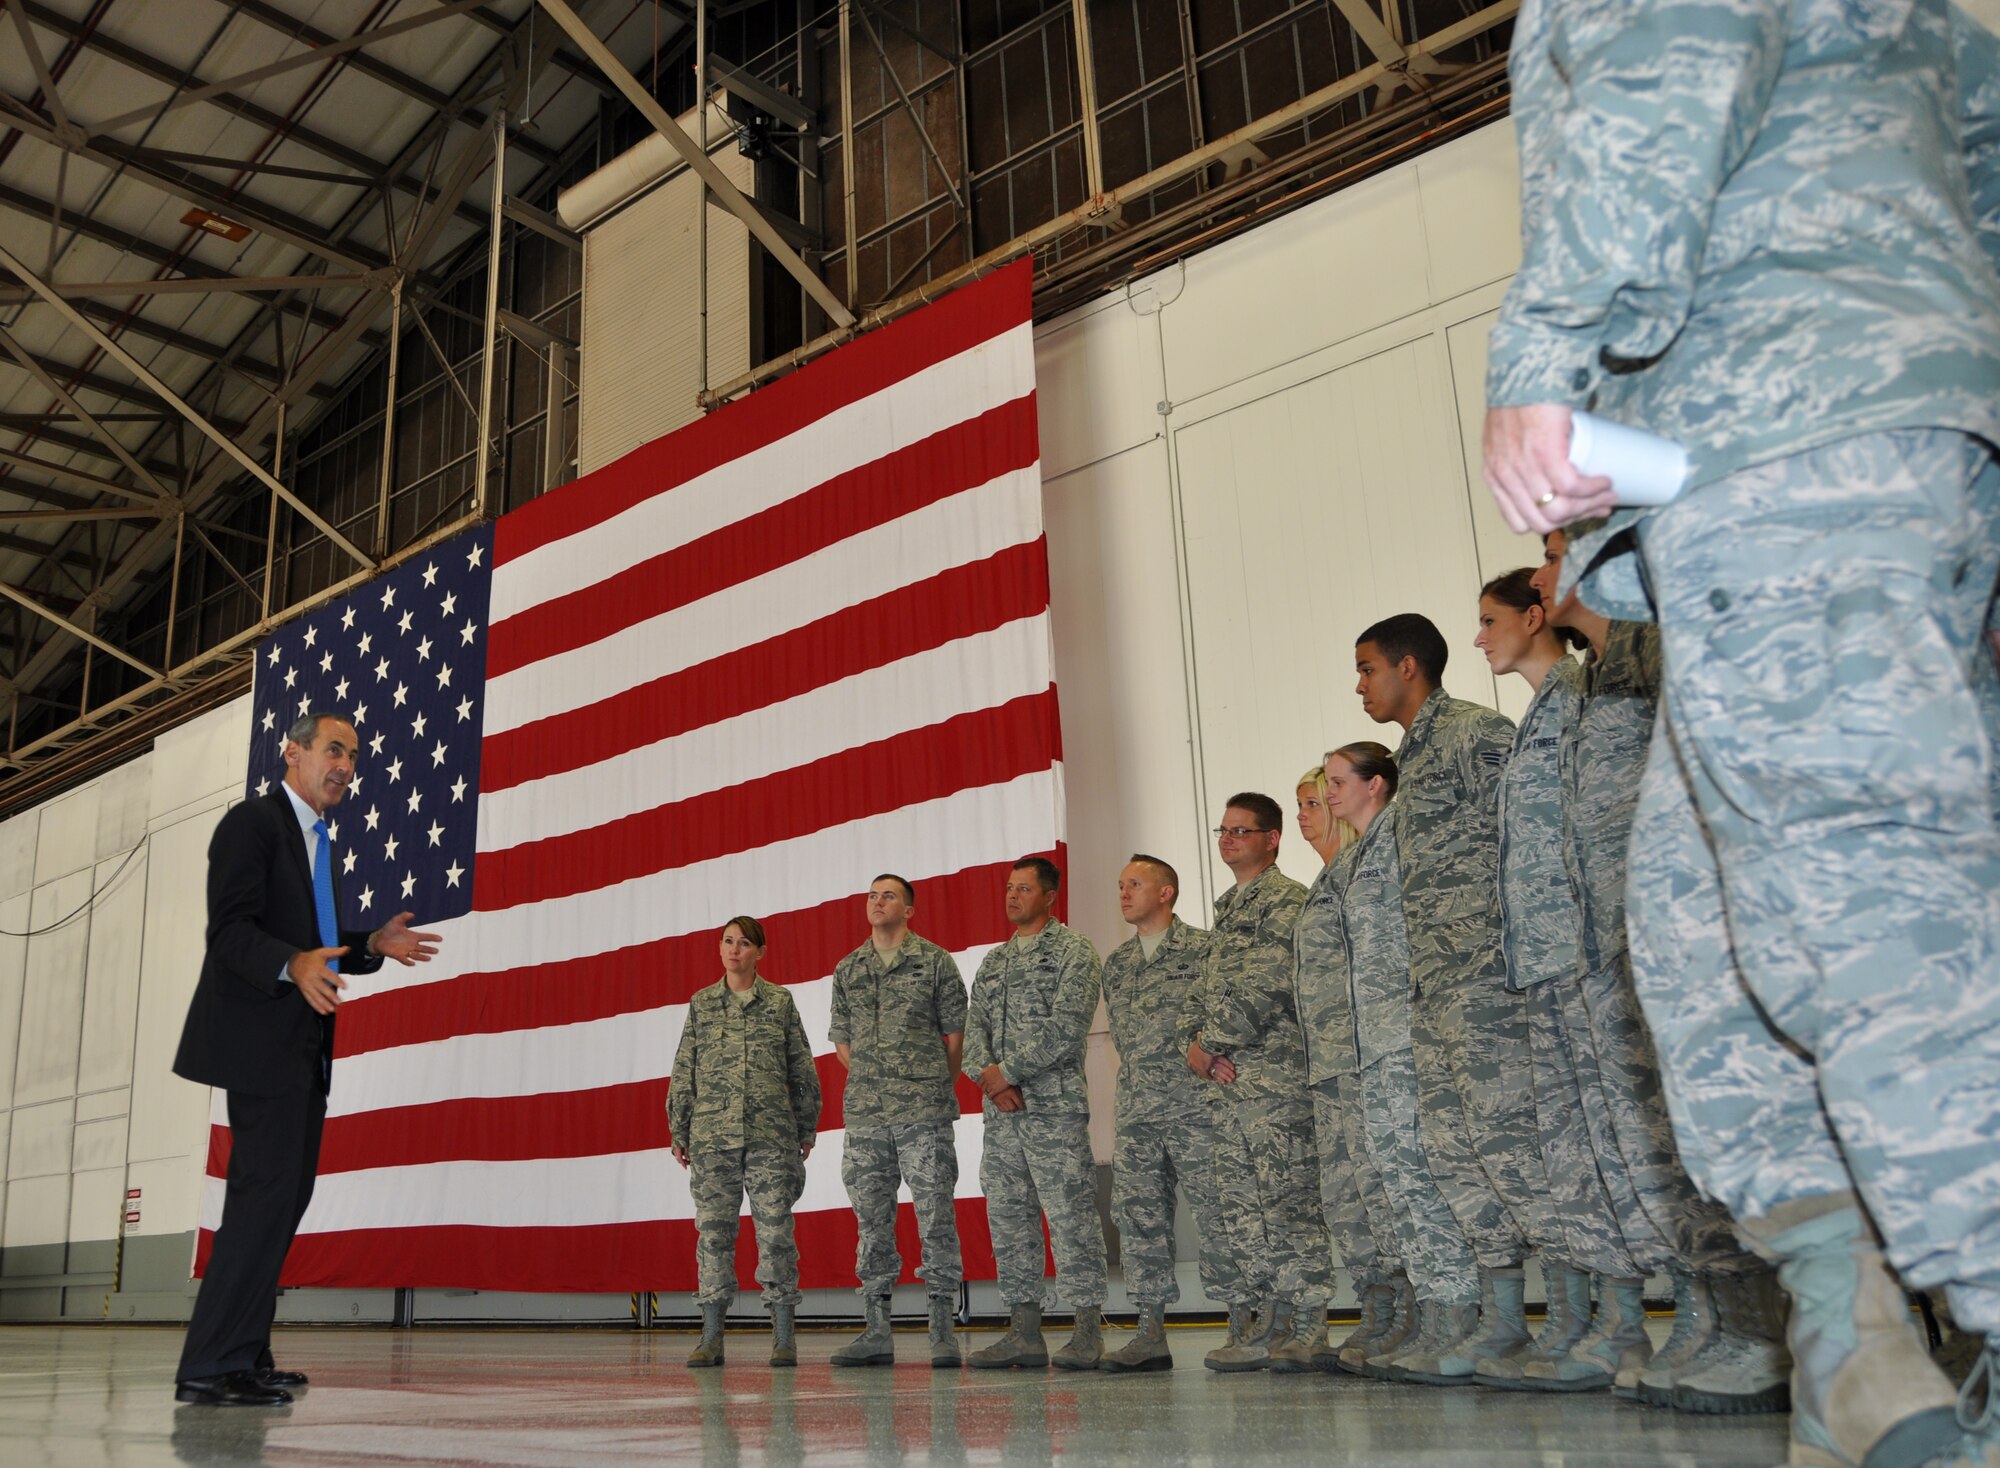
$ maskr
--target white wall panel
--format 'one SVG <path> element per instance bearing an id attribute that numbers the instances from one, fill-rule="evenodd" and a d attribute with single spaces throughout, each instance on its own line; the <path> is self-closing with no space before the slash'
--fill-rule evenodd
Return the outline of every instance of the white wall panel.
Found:
<path id="1" fill-rule="evenodd" d="M 1478 574 L 1456 428 L 1434 340 L 1427 335 L 1179 429 L 1175 436 L 1186 536 L 1206 824 L 1213 825 L 1229 795 L 1239 790 L 1262 790 L 1290 811 L 1295 779 L 1328 748 L 1354 739 L 1377 739 L 1394 748 L 1400 731 L 1368 721 L 1353 690 L 1353 639 L 1371 622 L 1393 612 L 1418 611 L 1432 617 L 1451 643 L 1455 664 L 1447 685 L 1460 695 L 1491 702 L 1492 682 L 1472 644 Z M 1320 863 L 1293 828 L 1279 860 L 1290 874 L 1307 881 Z M 1211 872 L 1221 887 L 1231 880 L 1211 851 Z"/>
<path id="2" fill-rule="evenodd" d="M 73 1177 L 67 1238 L 73 1242 L 112 1240 L 121 1232 L 125 1197 L 126 1175 L 122 1163 L 118 1166 L 77 1171 Z"/>
<path id="3" fill-rule="evenodd" d="M 152 751 L 150 771 L 149 826 L 170 824 L 196 806 L 207 809 L 219 793 L 241 791 L 252 718 L 251 697 L 247 694 L 159 736 Z"/>
<path id="4" fill-rule="evenodd" d="M 0 899 L 10 898 L 27 892 L 33 886 L 35 858 L 38 842 L 40 811 L 35 809 L 0 823 Z"/>
<path id="5" fill-rule="evenodd" d="M 77 1091 L 90 1092 L 129 1086 L 132 1067 L 149 862 L 146 851 L 129 858 L 110 857 L 100 863 L 93 878 L 99 885 L 89 928 L 81 1043 Z M 145 806 L 143 797 L 132 806 L 143 828 Z"/>
<path id="6" fill-rule="evenodd" d="M 78 1172 L 114 1167 L 122 1170 L 126 1159 L 127 1119 L 121 1116 L 102 1120 L 78 1123 L 74 1128 L 71 1169 Z"/>
<path id="7" fill-rule="evenodd" d="M 200 1154 L 130 1162 L 126 1169 L 126 1184 L 142 1193 L 133 1205 L 141 1215 L 134 1232 L 146 1235 L 192 1234 L 198 1227 L 206 1150 L 205 1138 Z"/>
<path id="8" fill-rule="evenodd" d="M 76 1106 L 76 1118 L 79 1124 L 114 1117 L 122 1118 L 128 1115 L 130 1104 L 130 1086 L 126 1085 L 119 1088 L 78 1095 Z"/>
<path id="9" fill-rule="evenodd" d="M 1485 403 L 1483 391 L 1488 355 L 1488 334 L 1498 311 L 1491 308 L 1447 328 L 1446 340 L 1454 384 L 1463 461 L 1470 492 L 1475 546 L 1481 583 L 1517 567 L 1539 565 L 1544 551 L 1538 536 L 1517 534 L 1507 525 L 1484 482 L 1481 465 L 1481 440 Z M 1510 675 L 1498 680 L 1496 707 L 1511 718 L 1519 719 L 1532 699 L 1532 691 L 1521 677 Z"/>
<path id="10" fill-rule="evenodd" d="M 1415 169 L 1405 166 L 1344 190 L 1322 205 L 1293 213 L 1189 260 L 1185 290 L 1164 317 L 1167 381 L 1177 405 L 1429 306 L 1424 230 Z M 1147 283 L 1172 296 L 1178 267 L 1147 278 Z"/>
<path id="11" fill-rule="evenodd" d="M 1520 254 L 1518 152 L 1511 124 L 1486 127 L 1423 155 L 1415 164 L 1423 211 L 1432 301 L 1442 302 L 1510 275 L 1518 269 Z"/>
<path id="12" fill-rule="evenodd" d="M 132 1072 L 132 1121 L 129 1154 L 132 1161 L 205 1156 L 208 1132 L 209 1090 L 173 1076 L 171 1066 L 204 952 L 206 846 L 224 807 L 219 802 L 213 809 L 153 832 L 140 971 L 137 1034 Z"/>
<path id="13" fill-rule="evenodd" d="M 150 752 L 106 772 L 96 783 L 98 791 L 97 828 L 94 855 L 100 859 L 122 856 L 141 841 L 146 830 L 152 786 L 151 773 L 152 758 Z"/>
<path id="14" fill-rule="evenodd" d="M 88 867 L 35 888 L 29 917 L 36 934 L 29 938 L 13 1101 L 16 1107 L 75 1094 L 91 916 L 87 908 L 95 878 L 93 869 Z"/>
<path id="15" fill-rule="evenodd" d="M 60 1175 L 10 1181 L 7 1186 L 4 1228 L 0 1228 L 0 1246 L 10 1250 L 32 1246 L 64 1243 L 68 1236 L 71 1179 L 66 1170 Z"/>
<path id="16" fill-rule="evenodd" d="M 1086 306 L 1037 332 L 1035 340 L 1040 452 L 1044 482 L 1162 435 L 1160 329 L 1162 297 L 1148 285 Z M 1169 296 L 1178 295 L 1182 283 L 1176 274 L 1159 286 Z"/>
<path id="17" fill-rule="evenodd" d="M 101 780 L 93 782 L 54 800 L 42 807 L 35 867 L 35 881 L 38 886 L 91 865 L 97 857 L 98 816 Z"/>
<path id="18" fill-rule="evenodd" d="M 1062 712 L 1070 876 L 1069 921 L 1106 952 L 1130 935 L 1117 908 L 1115 881 L 1124 860 L 1134 850 L 1147 850 L 1193 872 L 1204 844 L 1192 813 L 1192 750 L 1185 686 L 1173 518 L 1163 444 L 1148 445 L 1046 484 L 1044 496 L 1051 572 L 1052 617 L 1057 628 L 1055 667 Z M 1190 891 L 1190 916 L 1199 905 L 1199 891 Z"/>
<path id="19" fill-rule="evenodd" d="M 16 935 L 29 930 L 32 896 L 26 892 L 0 903 L 0 1103 L 12 1104 L 25 976 L 27 940 Z"/>
<path id="20" fill-rule="evenodd" d="M 7 1174 L 10 1180 L 58 1174 L 67 1175 L 71 1170 L 73 1119 L 73 1100 L 66 1100 L 35 1106 L 15 1108 L 7 1164 Z"/>

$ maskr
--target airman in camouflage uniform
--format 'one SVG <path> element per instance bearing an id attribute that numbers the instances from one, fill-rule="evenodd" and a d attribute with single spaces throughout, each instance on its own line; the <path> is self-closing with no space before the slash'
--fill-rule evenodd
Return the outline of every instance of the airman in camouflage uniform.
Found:
<path id="1" fill-rule="evenodd" d="M 1293 937 L 1306 889 L 1275 866 L 1283 815 L 1270 797 L 1245 792 L 1226 807 L 1218 843 L 1238 882 L 1215 900 L 1212 945 L 1202 976 L 1190 989 L 1179 1018 L 1179 1038 L 1199 1072 L 1217 1083 L 1208 1093 L 1219 1136 L 1218 1184 L 1244 1276 L 1267 1305 L 1256 1337 L 1246 1336 L 1241 1311 L 1231 1311 L 1231 1339 L 1204 1363 L 1217 1370 L 1259 1370 L 1296 1337 L 1309 1347 L 1323 1324 L 1332 1286 L 1330 1248 L 1316 1186 L 1319 1173 L 1303 1041 L 1293 990 Z"/>
<path id="2" fill-rule="evenodd" d="M 1563 1391 L 1610 1387 L 1621 1368 L 1642 1369 L 1651 1355 L 1642 1302 L 1644 1279 L 1668 1263 L 1668 1253 L 1641 1213 L 1621 1170 L 1599 1168 L 1599 1151 L 1616 1152 L 1578 972 L 1580 905 L 1564 859 L 1560 750 L 1564 731 L 1576 718 L 1584 672 L 1552 627 L 1526 568 L 1495 579 L 1482 591 L 1480 645 L 1496 672 L 1516 672 L 1533 682 L 1536 667 L 1552 657 L 1518 726 L 1499 790 L 1500 884 L 1504 950 L 1510 984 L 1526 994 L 1542 1152 L 1563 1242 L 1562 1257 L 1542 1256 L 1550 1307 L 1549 1322 L 1528 1349 L 1510 1358 L 1478 1363 L 1479 1377 L 1520 1388 Z M 1598 1326 L 1592 1330 L 1588 1306 L 1590 1273 L 1599 1276 Z"/>
<path id="3" fill-rule="evenodd" d="M 873 882 L 867 898 L 871 938 L 839 962 L 834 973 L 829 1037 L 848 1072 L 845 1090 L 842 1176 L 857 1222 L 857 1272 L 869 1324 L 862 1340 L 834 1354 L 834 1364 L 886 1364 L 894 1360 L 887 1305 L 901 1269 L 895 1234 L 898 1188 L 907 1182 L 922 1236 L 922 1263 L 916 1273 L 926 1281 L 930 1299 L 934 1364 L 957 1364 L 950 1319 L 963 1276 L 954 1199 L 959 1170 L 953 1128 L 960 1112 L 954 1086 L 967 1009 L 966 988 L 951 954 L 907 928 L 914 905 L 914 889 L 900 876 L 886 875 Z"/>
<path id="4" fill-rule="evenodd" d="M 1413 1374 L 1470 1381 L 1477 1361 L 1517 1353 L 1529 1341 L 1509 1285 L 1532 1247 L 1560 1256 L 1562 1250 L 1540 1151 L 1525 1000 L 1509 987 L 1502 945 L 1498 885 L 1498 786 L 1513 740 L 1513 723 L 1489 708 L 1452 698 L 1438 686 L 1448 653 L 1443 637 L 1425 617 L 1404 613 L 1366 629 L 1356 643 L 1357 672 L 1364 710 L 1379 722 L 1403 722 L 1407 730 L 1394 760 L 1399 770 L 1397 835 L 1413 989 L 1412 1033 L 1422 1092 L 1424 1141 L 1433 1169 L 1481 1264 L 1482 1326 L 1437 1358 L 1440 1370 L 1413 1365 Z"/>
<path id="5" fill-rule="evenodd" d="M 1468 1321 L 1481 1295 L 1477 1261 L 1434 1176 L 1420 1126 L 1420 1089 L 1412 1035 L 1411 967 L 1402 900 L 1403 885 L 1396 833 L 1397 807 L 1393 799 L 1367 820 L 1361 839 L 1341 855 L 1342 936 L 1353 993 L 1356 1055 L 1365 1145 L 1390 1197 L 1401 1254 L 1422 1314 L 1433 1320 Z M 1385 1359 L 1410 1341 L 1407 1332 L 1403 1340 L 1383 1342 Z M 1362 826 L 1359 809 L 1347 817 Z M 1452 1131 L 1463 1138 L 1462 1118 Z M 1460 1146 L 1469 1155 L 1469 1140 Z"/>
<path id="6" fill-rule="evenodd" d="M 804 1157 L 816 1140 L 822 1097 L 813 1055 L 795 1005 L 788 991 L 756 976 L 752 958 L 748 991 L 733 991 L 727 978 L 697 991 L 688 1007 L 666 1101 L 674 1155 L 688 1167 L 698 1232 L 698 1287 L 696 1298 L 704 1314 L 704 1340 L 689 1365 L 721 1364 L 721 1321 L 736 1293 L 735 1251 L 741 1203 L 747 1193 L 758 1242 L 757 1278 L 774 1319 L 774 1359 L 789 1346 L 791 1315 L 800 1295 L 792 1210 L 805 1185 Z M 762 930 L 740 929 L 761 955 Z M 736 919 L 725 930 L 724 945 L 749 919 Z"/>
<path id="7" fill-rule="evenodd" d="M 1696 1381 L 1682 1396 L 1684 1406 L 1735 1409 L 1779 1406 L 1790 1361 L 1774 1338 L 1767 1267 L 1738 1242 L 1726 1210 L 1699 1195 L 1680 1160 L 1650 1032 L 1640 1011 L 1626 936 L 1625 901 L 1631 826 L 1660 690 L 1658 629 L 1647 623 L 1608 621 L 1569 599 L 1559 616 L 1591 639 L 1579 713 L 1565 729 L 1561 751 L 1566 865 L 1582 905 L 1580 987 L 1608 1117 L 1609 1146 L 1599 1143 L 1598 1167 L 1608 1180 L 1618 1179 L 1644 1216 L 1622 1220 L 1627 1238 L 1652 1233 L 1670 1251 L 1676 1298 L 1675 1333 L 1642 1373 L 1620 1374 L 1620 1392 L 1659 1405 L 1673 1405 L 1678 1383 Z M 1549 537 L 1550 565 L 1540 574 L 1546 596 L 1552 596 L 1565 544 L 1561 531 Z M 1736 982 L 1726 943 L 1715 950 L 1706 971 Z M 1693 973 L 1681 967 L 1675 982 L 1687 983 Z"/>
<path id="8" fill-rule="evenodd" d="M 1083 1054 L 1100 991 L 1100 960 L 1089 941 L 1051 916 L 1061 874 L 1044 858 L 1030 858 L 1010 872 L 1007 903 L 1017 934 L 985 955 L 974 978 L 966 1030 L 963 1071 L 984 1089 L 985 1138 L 981 1172 L 1001 1294 L 1013 1313 L 1008 1336 L 968 1358 L 975 1368 L 1050 1364 L 1039 1326 L 1046 1298 L 1042 1220 L 1045 1213 L 1056 1262 L 1058 1290 L 1076 1313 L 1077 1329 L 1054 1363 L 1066 1369 L 1093 1369 L 1099 1360 L 1106 1271 L 1104 1232 L 1097 1208 Z"/>
<path id="9" fill-rule="evenodd" d="M 1395 1216 L 1381 1175 L 1367 1147 L 1357 1058 L 1356 1017 L 1342 903 L 1357 847 L 1351 842 L 1324 866 L 1308 889 L 1296 928 L 1294 986 L 1304 1039 L 1318 1153 L 1320 1198 L 1327 1228 L 1358 1300 L 1407 1271 Z"/>
<path id="10" fill-rule="evenodd" d="M 1946 1288 L 1960 1323 L 1990 1333 L 2000 1326 L 2000 1149 L 1990 1125 L 2000 1090 L 2000 839 L 1989 795 L 1994 746 L 1974 687 L 2000 554 L 1991 508 L 2000 492 L 2000 286 L 1978 230 L 1995 197 L 1993 46 L 1941 0 L 1678 0 L 1561 7 L 1528 0 L 1517 26 L 1511 63 L 1524 167 L 1524 262 L 1493 332 L 1487 474 L 1515 528 L 1545 531 L 1610 507 L 1607 487 L 1570 472 L 1560 450 L 1570 409 L 1584 406 L 1686 443 L 1693 468 L 1679 499 L 1653 512 L 1622 511 L 1576 537 L 1564 574 L 1603 615 L 1661 622 L 1666 692 L 1633 834 L 1632 950 L 1688 1166 L 1778 1269 L 1793 1298 L 1794 1459 L 1857 1463 L 1893 1435 L 1898 1453 L 2000 1462 L 2000 1412 L 1968 1413 L 1964 1440 L 1947 1385 L 1923 1357 L 1872 1241 L 1875 1225 L 1906 1285 Z M 1683 936 L 1659 926 L 1668 915 L 1697 921 L 1696 941 L 1734 946 L 1742 983 L 1699 983 L 1653 969 Z"/>
<path id="11" fill-rule="evenodd" d="M 1202 1081 L 1188 1069 L 1177 1035 L 1178 1013 L 1207 959 L 1211 936 L 1172 915 L 1179 875 L 1160 859 L 1137 854 L 1120 875 L 1121 910 L 1140 930 L 1104 960 L 1103 989 L 1119 1060 L 1115 1097 L 1114 1214 L 1118 1223 L 1125 1288 L 1140 1316 L 1138 1338 L 1100 1363 L 1109 1371 L 1162 1369 L 1172 1365 L 1164 1337 L 1164 1309 L 1181 1297 L 1174 1265 L 1173 1222 L 1177 1187 L 1186 1195 L 1200 1232 L 1199 1266 L 1206 1295 L 1231 1306 L 1253 1301 L 1219 1214 L 1215 1128 Z"/>

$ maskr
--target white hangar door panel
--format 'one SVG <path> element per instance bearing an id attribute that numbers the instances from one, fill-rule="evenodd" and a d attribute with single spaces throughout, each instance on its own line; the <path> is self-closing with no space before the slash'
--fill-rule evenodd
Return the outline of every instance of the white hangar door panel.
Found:
<path id="1" fill-rule="evenodd" d="M 1396 612 L 1419 611 L 1437 623 L 1451 646 L 1446 685 L 1456 695 L 1494 705 L 1495 681 L 1474 646 L 1480 563 L 1448 372 L 1437 338 L 1427 333 L 1176 427 L 1174 442 L 1183 525 L 1200 774 L 1205 818 L 1216 817 L 1229 794 L 1247 789 L 1270 793 L 1287 812 L 1281 866 L 1309 882 L 1320 862 L 1297 835 L 1292 816 L 1294 782 L 1326 749 L 1361 738 L 1396 747 L 1401 730 L 1369 721 L 1354 694 L 1353 642 L 1369 623 Z M 1210 842 L 1208 857 L 1217 892 L 1231 884 Z"/>

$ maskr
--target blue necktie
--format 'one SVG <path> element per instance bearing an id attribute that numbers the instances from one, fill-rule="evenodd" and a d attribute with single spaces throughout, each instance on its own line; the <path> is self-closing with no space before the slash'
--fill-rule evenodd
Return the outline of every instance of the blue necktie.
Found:
<path id="1" fill-rule="evenodd" d="M 313 868 L 313 885 L 316 911 L 321 947 L 337 947 L 340 941 L 334 901 L 330 836 L 326 823 L 322 819 L 315 822 L 314 830 L 319 839 L 318 856 Z M 329 959 L 328 968 L 338 973 L 338 959 Z"/>

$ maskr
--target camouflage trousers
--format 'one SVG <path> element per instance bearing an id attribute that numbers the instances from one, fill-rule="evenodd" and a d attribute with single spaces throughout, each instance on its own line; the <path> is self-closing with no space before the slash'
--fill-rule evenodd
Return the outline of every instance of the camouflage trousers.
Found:
<path id="1" fill-rule="evenodd" d="M 747 1194 L 758 1245 L 755 1277 L 762 1286 L 765 1306 L 796 1303 L 800 1296 L 792 1210 L 803 1190 L 806 1167 L 796 1147 L 697 1148 L 689 1152 L 690 1189 L 696 1209 L 698 1285 L 697 1304 L 732 1303 L 737 1291 L 736 1250 L 742 1202 Z"/>
<path id="2" fill-rule="evenodd" d="M 1102 1306 L 1106 1292 L 1106 1255 L 1102 1221 L 1096 1205 L 1096 1174 L 1086 1114 L 1003 1113 L 989 1109 L 984 1118 L 984 1147 L 980 1171 L 1002 1298 L 1008 1305 L 1049 1304 L 1045 1277 L 1044 1214 L 1057 1268 L 1057 1289 L 1070 1307 Z"/>
<path id="3" fill-rule="evenodd" d="M 1209 1097 L 1218 1143 L 1217 1188 L 1243 1277 L 1256 1296 L 1277 1295 L 1309 1309 L 1329 1302 L 1333 1290 L 1331 1249 L 1318 1192 L 1319 1167 L 1311 1107 L 1305 1086 L 1279 1093 L 1246 1087 L 1240 1080 L 1213 1088 Z"/>
<path id="4" fill-rule="evenodd" d="M 1363 1142 L 1388 1195 L 1401 1256 L 1418 1298 L 1454 1305 L 1472 1302 L 1480 1297 L 1476 1258 L 1435 1179 L 1420 1132 L 1418 1075 L 1413 1052 L 1405 1050 L 1386 1055 L 1359 1073 Z"/>
<path id="5" fill-rule="evenodd" d="M 1365 1146 L 1359 1078 L 1351 1074 L 1329 1076 L 1311 1087 L 1315 1138 L 1318 1152 L 1320 1203 L 1332 1246 L 1349 1275 L 1356 1296 L 1406 1270 L 1393 1213 L 1382 1178 Z"/>
<path id="6" fill-rule="evenodd" d="M 1599 1169 L 1620 1219 L 1623 1232 L 1641 1272 L 1657 1273 L 1670 1262 L 1700 1274 L 1760 1271 L 1765 1265 L 1739 1241 L 1727 1210 L 1702 1196 L 1683 1166 L 1663 1090 L 1658 1058 L 1632 980 L 1629 954 L 1623 953 L 1601 970 L 1584 974 L 1575 991 L 1582 1014 L 1571 1019 L 1572 1042 L 1586 1046 L 1595 1064 L 1596 1086 L 1585 1094 L 1585 1109 Z"/>
<path id="7" fill-rule="evenodd" d="M 1981 444 L 1955 432 L 1924 430 L 1866 435 L 1745 471 L 1697 490 L 1642 524 L 1639 542 L 1663 627 L 1667 685 L 1633 834 L 1630 897 L 1635 979 L 1659 1048 L 1683 1159 L 1702 1186 L 1740 1216 L 1759 1217 L 1783 1202 L 1858 1187 L 1907 1286 L 1947 1289 L 1955 1318 L 1974 1334 L 2000 1327 L 2000 982 L 2000 840 L 1990 797 L 1994 746 L 1974 684 L 1999 561 L 2000 468 Z M 1671 967 L 1690 944 L 1697 960 L 1732 946 L 1741 977 Z"/>
<path id="8" fill-rule="evenodd" d="M 1117 1113 L 1114 1152 L 1113 1216 L 1117 1222 L 1123 1279 L 1128 1297 L 1135 1305 L 1174 1304 L 1181 1296 L 1175 1268 L 1173 1227 L 1177 1189 L 1186 1197 L 1200 1236 L 1199 1269 L 1205 1293 L 1213 1300 L 1233 1304 L 1253 1301 L 1231 1248 L 1216 1189 L 1216 1139 L 1209 1109 L 1182 1096 L 1162 1101 L 1142 1095 L 1131 1100 L 1121 1095 Z"/>
<path id="9" fill-rule="evenodd" d="M 1572 977 L 1546 979 L 1524 989 L 1532 1056 L 1533 1088 L 1551 1207 L 1561 1241 L 1560 1260 L 1587 1272 L 1625 1279 L 1648 1275 L 1665 1266 L 1668 1259 L 1634 1197 L 1608 1137 L 1608 1113 L 1579 983 Z"/>
<path id="10" fill-rule="evenodd" d="M 908 1184 L 921 1236 L 921 1262 L 914 1273 L 926 1282 L 930 1297 L 956 1299 L 963 1276 L 955 1208 L 958 1162 L 952 1125 L 947 1122 L 849 1126 L 844 1135 L 841 1176 L 857 1221 L 857 1272 L 863 1297 L 890 1295 L 902 1269 L 895 1235 L 899 1185 Z"/>
<path id="11" fill-rule="evenodd" d="M 1427 984 L 1413 1001 L 1411 1026 L 1419 1088 L 1421 1133 L 1434 1176 L 1481 1266 L 1517 1267 L 1532 1249 L 1561 1256 L 1562 1241 L 1549 1200 L 1533 1093 L 1532 1062 L 1524 997 L 1495 979 Z"/>

